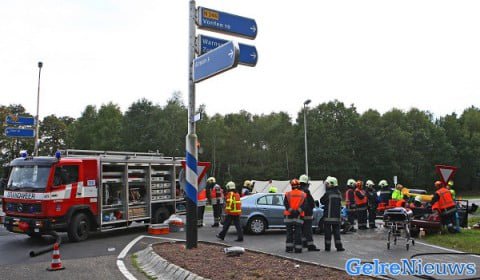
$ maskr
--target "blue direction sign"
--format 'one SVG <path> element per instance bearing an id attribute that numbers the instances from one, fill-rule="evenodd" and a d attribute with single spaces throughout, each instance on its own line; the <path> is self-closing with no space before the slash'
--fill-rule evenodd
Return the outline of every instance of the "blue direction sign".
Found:
<path id="1" fill-rule="evenodd" d="M 250 66 L 255 66 L 257 62 L 258 58 L 258 54 L 255 46 L 248 45 L 239 43 L 239 50 L 240 52 L 239 57 L 239 61 L 238 63 L 243 65 Z M 201 55 L 206 53 L 228 42 L 227 40 L 222 39 L 204 35 L 199 35 L 198 40 L 198 47 Z"/>
<path id="2" fill-rule="evenodd" d="M 257 25 L 254 19 L 244 17 L 215 10 L 202 7 L 198 7 L 197 21 L 197 25 L 202 29 L 213 30 L 211 31 L 221 32 L 237 36 L 245 37 L 251 39 L 255 39 L 257 32 Z"/>
<path id="3" fill-rule="evenodd" d="M 7 121 L 5 121 L 7 125 L 26 125 L 24 126 L 32 125 L 32 127 L 35 123 L 35 118 L 33 117 L 25 117 L 14 115 L 7 115 L 6 120 Z"/>
<path id="4" fill-rule="evenodd" d="M 239 45 L 231 41 L 217 48 L 194 59 L 193 64 L 193 78 L 194 82 L 199 82 L 206 79 L 214 76 L 237 66 L 238 62 L 238 57 L 239 53 L 238 46 Z"/>
<path id="5" fill-rule="evenodd" d="M 33 138 L 35 135 L 35 130 L 32 128 L 15 128 L 7 127 L 5 130 L 5 135 L 8 137 L 24 137 Z"/>

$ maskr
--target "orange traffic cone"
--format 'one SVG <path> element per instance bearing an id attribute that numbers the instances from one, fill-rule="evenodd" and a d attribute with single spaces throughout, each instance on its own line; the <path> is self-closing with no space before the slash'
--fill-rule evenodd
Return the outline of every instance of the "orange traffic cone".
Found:
<path id="1" fill-rule="evenodd" d="M 49 271 L 54 271 L 66 269 L 64 268 L 61 262 L 59 248 L 59 244 L 57 243 L 55 243 L 53 247 L 52 258 L 51 264 L 49 268 L 46 269 Z"/>

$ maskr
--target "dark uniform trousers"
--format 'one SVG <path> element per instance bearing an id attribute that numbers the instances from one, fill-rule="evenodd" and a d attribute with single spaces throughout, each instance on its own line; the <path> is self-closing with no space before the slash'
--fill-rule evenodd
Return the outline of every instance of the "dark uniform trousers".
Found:
<path id="1" fill-rule="evenodd" d="M 376 210 L 377 210 L 375 206 L 369 206 L 368 209 L 368 220 L 369 226 L 370 228 L 374 228 L 375 226 Z"/>
<path id="2" fill-rule="evenodd" d="M 302 224 L 300 219 L 297 219 L 297 221 L 288 222 L 286 221 L 285 223 L 287 232 L 286 243 L 286 251 L 292 252 L 294 248 L 296 252 L 301 252 L 302 250 Z"/>
<path id="3" fill-rule="evenodd" d="M 303 218 L 302 235 L 302 241 L 303 247 L 307 247 L 312 246 L 314 245 L 313 238 L 313 232 L 312 228 L 313 220 L 313 216 L 306 216 Z"/>
<path id="4" fill-rule="evenodd" d="M 367 226 L 367 204 L 362 204 L 364 205 L 357 205 L 357 210 L 356 212 L 358 220 L 358 227 L 361 228 L 366 228 Z"/>
<path id="5" fill-rule="evenodd" d="M 205 210 L 205 206 L 198 206 L 197 209 L 197 227 L 202 227 L 203 225 L 203 219 Z"/>
<path id="6" fill-rule="evenodd" d="M 347 217 L 348 221 L 351 225 L 353 227 L 355 226 L 356 214 L 356 206 L 352 205 L 348 206 L 347 207 Z"/>
<path id="7" fill-rule="evenodd" d="M 325 248 L 326 250 L 330 250 L 331 246 L 332 232 L 333 234 L 335 246 L 338 249 L 344 248 L 342 246 L 340 232 L 340 224 L 337 224 L 325 223 L 325 231 L 324 235 L 325 239 Z"/>
<path id="8" fill-rule="evenodd" d="M 240 216 L 230 215 L 226 215 L 225 220 L 222 231 L 218 234 L 219 237 L 223 239 L 225 237 L 232 222 L 234 223 L 237 233 L 237 240 L 243 240 L 243 232 L 240 223 Z"/>
<path id="9" fill-rule="evenodd" d="M 212 205 L 213 211 L 214 221 L 214 225 L 218 225 L 221 219 L 222 210 L 223 208 L 223 204 L 221 203 L 217 203 Z"/>

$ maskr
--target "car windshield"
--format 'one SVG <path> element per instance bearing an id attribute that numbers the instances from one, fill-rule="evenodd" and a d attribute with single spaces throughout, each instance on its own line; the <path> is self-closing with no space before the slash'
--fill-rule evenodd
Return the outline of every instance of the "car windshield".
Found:
<path id="1" fill-rule="evenodd" d="M 32 165 L 30 166 L 17 166 L 13 167 L 10 176 L 7 186 L 7 190 L 20 190 L 24 191 L 33 190 L 45 189 L 49 175 L 50 171 L 50 166 L 44 166 Z"/>

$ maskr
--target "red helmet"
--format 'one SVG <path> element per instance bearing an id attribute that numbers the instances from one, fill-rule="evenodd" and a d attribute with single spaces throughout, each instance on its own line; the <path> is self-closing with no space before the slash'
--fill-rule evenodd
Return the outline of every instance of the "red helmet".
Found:
<path id="1" fill-rule="evenodd" d="M 299 180 L 295 178 L 290 181 L 290 185 L 293 187 L 295 186 L 299 186 L 300 184 Z"/>
<path id="2" fill-rule="evenodd" d="M 435 181 L 434 185 L 435 185 L 436 188 L 440 188 L 443 187 L 444 183 L 443 185 L 443 182 L 439 181 Z"/>

